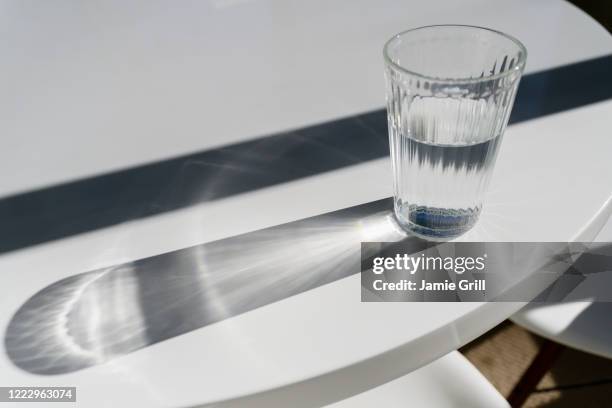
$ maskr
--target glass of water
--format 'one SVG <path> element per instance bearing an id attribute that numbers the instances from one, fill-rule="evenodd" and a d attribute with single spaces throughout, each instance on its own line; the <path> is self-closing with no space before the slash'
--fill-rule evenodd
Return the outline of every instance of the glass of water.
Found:
<path id="1" fill-rule="evenodd" d="M 390 39 L 384 47 L 385 70 L 387 85 L 387 106 L 390 148 L 394 178 L 394 211 L 400 226 L 414 234 L 430 240 L 444 240 L 459 236 L 474 226 L 480 214 L 483 198 L 513 103 L 516 91 L 526 60 L 526 48 L 516 39 L 500 32 L 484 28 L 458 25 L 440 25 L 419 28 L 403 32 Z"/>

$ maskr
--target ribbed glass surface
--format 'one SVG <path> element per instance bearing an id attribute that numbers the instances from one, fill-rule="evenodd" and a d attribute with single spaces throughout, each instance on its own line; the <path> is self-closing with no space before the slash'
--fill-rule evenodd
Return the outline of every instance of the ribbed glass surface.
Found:
<path id="1" fill-rule="evenodd" d="M 472 227 L 478 219 L 485 191 L 490 178 L 525 60 L 525 50 L 514 40 L 491 30 L 462 26 L 435 26 L 410 31 L 394 37 L 385 47 L 389 135 L 394 178 L 395 212 L 400 225 L 416 234 L 432 239 L 446 239 L 460 235 Z"/>

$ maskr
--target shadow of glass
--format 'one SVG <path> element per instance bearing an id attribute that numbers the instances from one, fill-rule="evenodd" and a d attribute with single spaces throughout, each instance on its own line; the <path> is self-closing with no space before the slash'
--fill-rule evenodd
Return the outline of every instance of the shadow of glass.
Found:
<path id="1" fill-rule="evenodd" d="M 157 343 L 355 274 L 360 271 L 360 242 L 365 241 L 394 241 L 405 240 L 415 245 L 415 253 L 426 241 L 407 236 L 394 222 L 391 199 L 375 202 L 238 236 L 69 277 L 44 288 L 24 303 L 9 323 L 4 339 L 7 355 L 15 365 L 31 373 L 48 375 L 63 374 L 93 366 Z"/>

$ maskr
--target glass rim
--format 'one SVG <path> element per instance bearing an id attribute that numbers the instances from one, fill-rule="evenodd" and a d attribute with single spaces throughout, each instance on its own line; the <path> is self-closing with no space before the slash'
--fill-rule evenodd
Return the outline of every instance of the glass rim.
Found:
<path id="1" fill-rule="evenodd" d="M 523 43 L 513 36 L 497 30 L 481 26 L 457 24 L 435 24 L 408 29 L 400 32 L 391 37 L 384 45 L 383 50 L 383 56 L 386 63 L 395 69 L 406 74 L 430 81 L 456 84 L 475 83 L 503 78 L 517 71 L 521 72 L 524 68 L 527 56 L 527 50 Z M 521 51 L 520 57 L 515 65 L 512 69 L 489 76 L 476 78 L 448 78 L 431 76 L 414 71 L 404 67 L 394 62 L 389 54 L 389 48 L 394 41 L 409 33 L 420 30 L 431 28 L 438 28 L 447 27 L 465 28 L 483 30 L 505 38 L 514 43 Z"/>

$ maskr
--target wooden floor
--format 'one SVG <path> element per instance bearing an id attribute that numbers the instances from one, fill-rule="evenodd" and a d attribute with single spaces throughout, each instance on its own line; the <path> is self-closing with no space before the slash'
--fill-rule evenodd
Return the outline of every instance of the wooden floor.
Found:
<path id="1" fill-rule="evenodd" d="M 524 407 L 567 408 L 599 408 L 612 407 L 612 361 L 570 349 L 566 349 L 550 371 L 539 384 L 535 392 L 531 394 Z M 537 352 L 542 339 L 509 322 L 505 322 L 483 336 L 461 349 L 464 354 L 489 380 L 506 398 L 509 393 Z"/>

